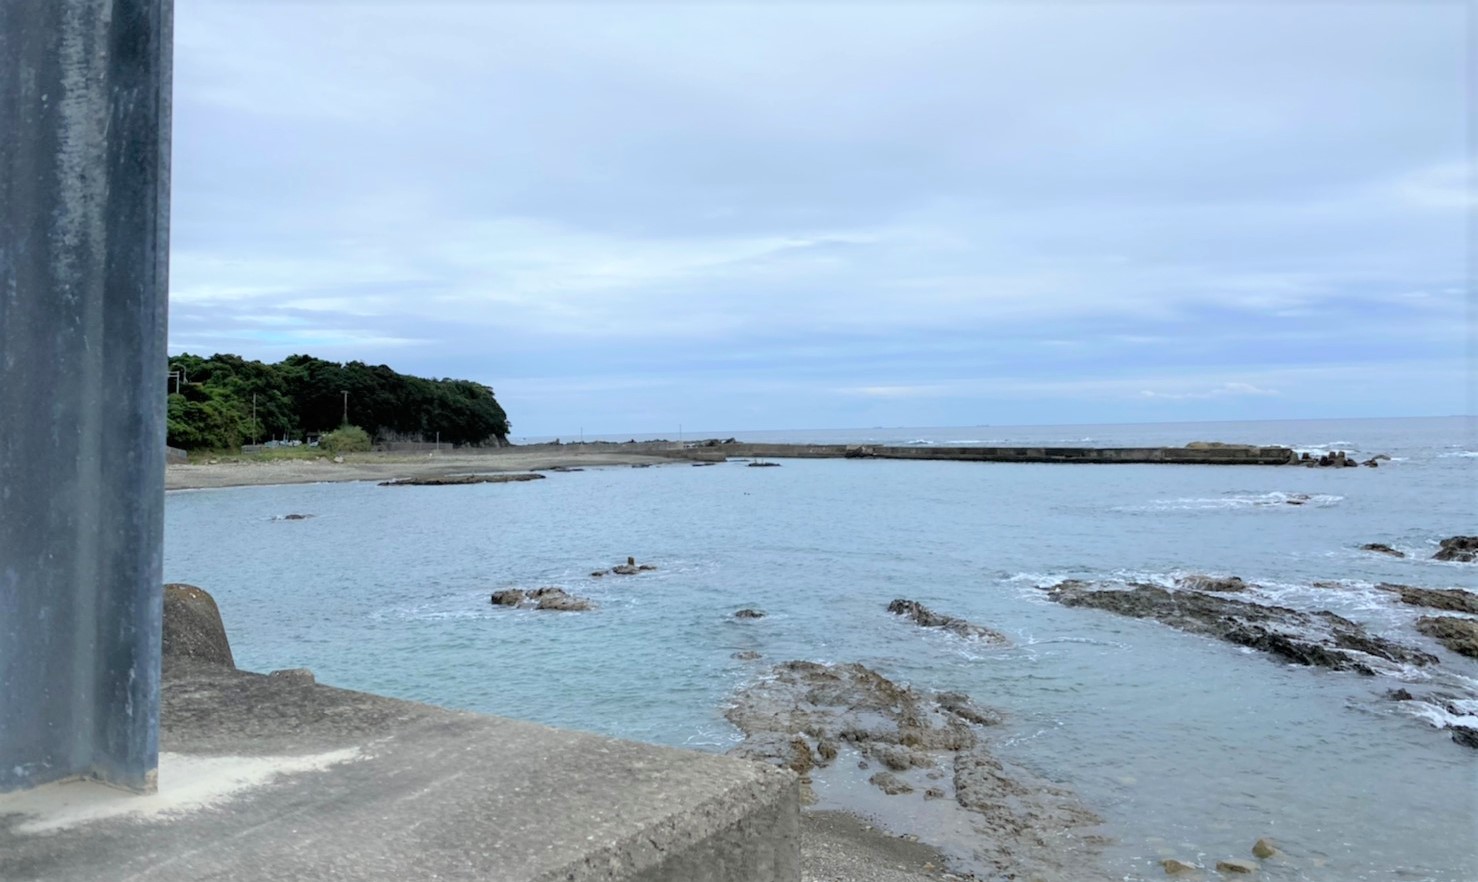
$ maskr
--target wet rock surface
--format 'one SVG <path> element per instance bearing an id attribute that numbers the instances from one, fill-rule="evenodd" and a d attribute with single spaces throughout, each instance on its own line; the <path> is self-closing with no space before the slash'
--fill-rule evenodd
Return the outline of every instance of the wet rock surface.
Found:
<path id="1" fill-rule="evenodd" d="M 1453 536 L 1440 541 L 1438 551 L 1434 554 L 1433 559 L 1441 561 L 1466 562 L 1473 562 L 1478 561 L 1478 536 Z"/>
<path id="2" fill-rule="evenodd" d="M 1417 620 L 1416 627 L 1418 631 L 1436 640 L 1452 651 L 1471 658 L 1478 658 L 1478 620 L 1447 616 L 1426 616 Z"/>
<path id="3" fill-rule="evenodd" d="M 794 769 L 809 788 L 814 775 L 863 775 L 887 806 L 908 806 L 902 816 L 915 821 L 925 816 L 916 813 L 927 803 L 934 823 L 964 825 L 973 853 L 953 856 L 986 878 L 1106 878 L 1093 870 L 1093 857 L 1102 841 L 1089 831 L 1101 821 L 1066 790 L 1002 763 L 990 754 L 981 739 L 986 726 L 1000 721 L 1000 713 L 977 706 L 962 692 L 930 693 L 893 681 L 863 665 L 790 661 L 774 666 L 765 678 L 740 691 L 726 715 L 746 736 L 730 753 Z M 834 762 L 845 750 L 849 758 L 846 764 Z M 932 812 L 948 812 L 948 820 Z"/>
<path id="4" fill-rule="evenodd" d="M 1429 589 L 1389 583 L 1381 583 L 1378 588 L 1399 594 L 1401 602 L 1409 605 L 1420 606 L 1438 610 L 1478 614 L 1478 594 L 1460 589 Z"/>
<path id="5" fill-rule="evenodd" d="M 1368 543 L 1361 546 L 1362 550 L 1383 554 L 1398 558 L 1405 558 L 1407 554 L 1382 543 Z"/>
<path id="6" fill-rule="evenodd" d="M 1066 581 L 1046 589 L 1049 598 L 1066 606 L 1094 608 L 1136 618 L 1149 618 L 1183 631 L 1211 637 L 1255 649 L 1291 663 L 1373 675 L 1379 662 L 1423 666 L 1438 663 L 1437 656 L 1369 634 L 1361 625 L 1328 611 L 1306 613 L 1284 607 L 1254 603 L 1190 590 L 1171 591 L 1154 585 L 1131 583 L 1124 589 L 1097 589 L 1085 582 Z"/>
<path id="7" fill-rule="evenodd" d="M 758 619 L 762 618 L 766 615 L 763 611 L 752 608 L 744 608 L 737 611 L 733 614 L 734 618 L 739 619 Z"/>
<path id="8" fill-rule="evenodd" d="M 526 591 L 519 589 L 506 589 L 491 593 L 491 601 L 492 605 L 516 608 L 558 611 L 586 611 L 594 608 L 593 603 L 587 599 L 570 594 L 561 588 L 550 586 Z"/>
<path id="9" fill-rule="evenodd" d="M 910 619 L 922 627 L 942 629 L 963 637 L 981 640 L 1001 646 L 1010 642 L 1004 634 L 953 616 L 938 613 L 916 601 L 904 599 L 895 599 L 888 606 L 888 612 Z"/>
<path id="10" fill-rule="evenodd" d="M 1250 586 L 1238 576 L 1220 577 L 1197 574 L 1193 574 L 1177 578 L 1176 582 L 1178 586 L 1186 589 L 1219 593 L 1235 593 L 1246 592 Z"/>

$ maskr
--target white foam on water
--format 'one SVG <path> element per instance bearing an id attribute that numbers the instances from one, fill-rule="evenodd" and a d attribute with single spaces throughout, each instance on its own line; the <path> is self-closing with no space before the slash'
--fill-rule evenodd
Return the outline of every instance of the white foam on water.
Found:
<path id="1" fill-rule="evenodd" d="M 1185 497 L 1155 500 L 1145 504 L 1115 507 L 1115 511 L 1130 512 L 1219 511 L 1268 509 L 1325 508 L 1334 506 L 1344 501 L 1345 497 L 1337 494 L 1309 494 L 1278 491 L 1271 491 L 1263 493 L 1231 493 L 1216 497 Z"/>

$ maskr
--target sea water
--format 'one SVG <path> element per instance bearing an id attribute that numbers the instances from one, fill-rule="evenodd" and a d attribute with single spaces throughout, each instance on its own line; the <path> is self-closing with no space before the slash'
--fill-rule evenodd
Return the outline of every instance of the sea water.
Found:
<path id="1" fill-rule="evenodd" d="M 1478 752 L 1450 742 L 1445 710 L 1386 697 L 1390 688 L 1449 695 L 1458 710 L 1478 711 L 1478 662 L 1449 653 L 1414 631 L 1418 610 L 1373 587 L 1381 582 L 1478 590 L 1478 566 L 1431 561 L 1439 537 L 1478 533 L 1478 439 L 1471 418 L 718 434 L 756 441 L 1010 445 L 1149 446 L 1212 440 L 1391 455 L 1379 468 L 958 463 L 925 461 L 785 460 L 782 467 L 604 467 L 518 484 L 384 488 L 366 482 L 173 492 L 166 503 L 166 579 L 202 585 L 219 601 L 239 667 L 261 671 L 303 665 L 334 685 L 670 745 L 722 752 L 739 739 L 722 714 L 733 693 L 783 659 L 864 663 L 924 689 L 960 689 L 1008 717 L 987 736 L 994 752 L 1074 790 L 1106 820 L 1108 867 L 1124 879 L 1161 878 L 1160 857 L 1204 862 L 1246 855 L 1255 838 L 1271 837 L 1288 857 L 1265 864 L 1266 879 L 1471 881 L 1478 878 Z M 1235 574 L 1262 587 L 1251 599 L 1350 616 L 1379 634 L 1438 653 L 1440 666 L 1371 677 L 1284 665 L 1267 656 L 1144 621 L 1048 603 L 1040 588 L 1065 578 L 1170 582 L 1185 573 Z M 884 611 L 900 596 L 1008 633 L 1012 645 L 998 649 L 914 626 Z M 492 590 L 559 585 L 598 604 L 589 614 L 544 613 L 491 607 Z M 590 577 L 630 555 L 659 568 L 637 577 Z M 1408 552 L 1402 560 L 1359 550 L 1378 541 Z M 762 620 L 735 620 L 742 606 L 765 610 Z M 733 657 L 746 649 L 763 654 L 759 663 Z"/>

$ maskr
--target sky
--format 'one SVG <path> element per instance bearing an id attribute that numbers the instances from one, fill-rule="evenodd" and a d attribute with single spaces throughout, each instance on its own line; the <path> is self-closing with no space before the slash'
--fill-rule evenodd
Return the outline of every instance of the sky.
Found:
<path id="1" fill-rule="evenodd" d="M 175 25 L 170 352 L 228 352 L 272 362 L 294 353 L 388 365 L 406 374 L 473 379 L 493 387 L 519 436 L 742 429 L 997 425 L 1474 414 L 1477 337 L 1471 272 L 1473 27 L 1467 3 L 764 3 L 245 2 L 179 1 Z"/>

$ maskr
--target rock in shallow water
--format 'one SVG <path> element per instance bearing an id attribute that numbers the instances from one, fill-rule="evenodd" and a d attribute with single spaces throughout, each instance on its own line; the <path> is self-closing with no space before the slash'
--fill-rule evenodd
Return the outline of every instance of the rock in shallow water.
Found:
<path id="1" fill-rule="evenodd" d="M 1399 593 L 1401 603 L 1446 611 L 1478 614 L 1478 594 L 1460 589 L 1429 589 L 1389 583 L 1380 583 L 1377 589 Z"/>
<path id="2" fill-rule="evenodd" d="M 888 606 L 888 612 L 910 619 L 922 627 L 942 629 L 963 637 L 978 639 L 995 644 L 1005 644 L 1009 642 L 1005 635 L 993 630 L 956 617 L 937 613 L 917 601 L 902 599 L 895 599 Z"/>
<path id="3" fill-rule="evenodd" d="M 1162 867 L 1167 875 L 1174 875 L 1192 872 L 1196 872 L 1199 868 L 1193 865 L 1172 858 L 1168 858 L 1161 861 Z"/>
<path id="4" fill-rule="evenodd" d="M 1259 869 L 1257 865 L 1249 861 L 1233 859 L 1218 861 L 1215 868 L 1220 872 L 1234 874 L 1248 874 L 1256 872 Z"/>
<path id="5" fill-rule="evenodd" d="M 1425 616 L 1418 619 L 1416 623 L 1417 630 L 1437 640 L 1451 651 L 1473 658 L 1478 658 L 1478 620 L 1447 616 Z"/>
<path id="6" fill-rule="evenodd" d="M 1283 607 L 1247 602 L 1194 591 L 1170 591 L 1154 585 L 1130 584 L 1126 589 L 1095 589 L 1081 582 L 1067 581 L 1047 589 L 1049 598 L 1066 606 L 1096 608 L 1136 618 L 1149 618 L 1183 631 L 1208 636 L 1267 653 L 1292 663 L 1374 675 L 1371 664 L 1377 660 L 1421 666 L 1438 663 L 1437 656 L 1369 634 L 1359 624 L 1327 611 L 1307 613 Z"/>
<path id="7" fill-rule="evenodd" d="M 1478 559 L 1478 536 L 1455 536 L 1440 540 L 1439 549 L 1434 555 L 1434 559 L 1439 561 L 1472 562 Z"/>
<path id="8" fill-rule="evenodd" d="M 1391 546 L 1381 543 L 1368 543 L 1361 546 L 1362 550 L 1370 551 L 1387 555 L 1398 558 L 1406 558 L 1405 553 L 1391 547 Z"/>

